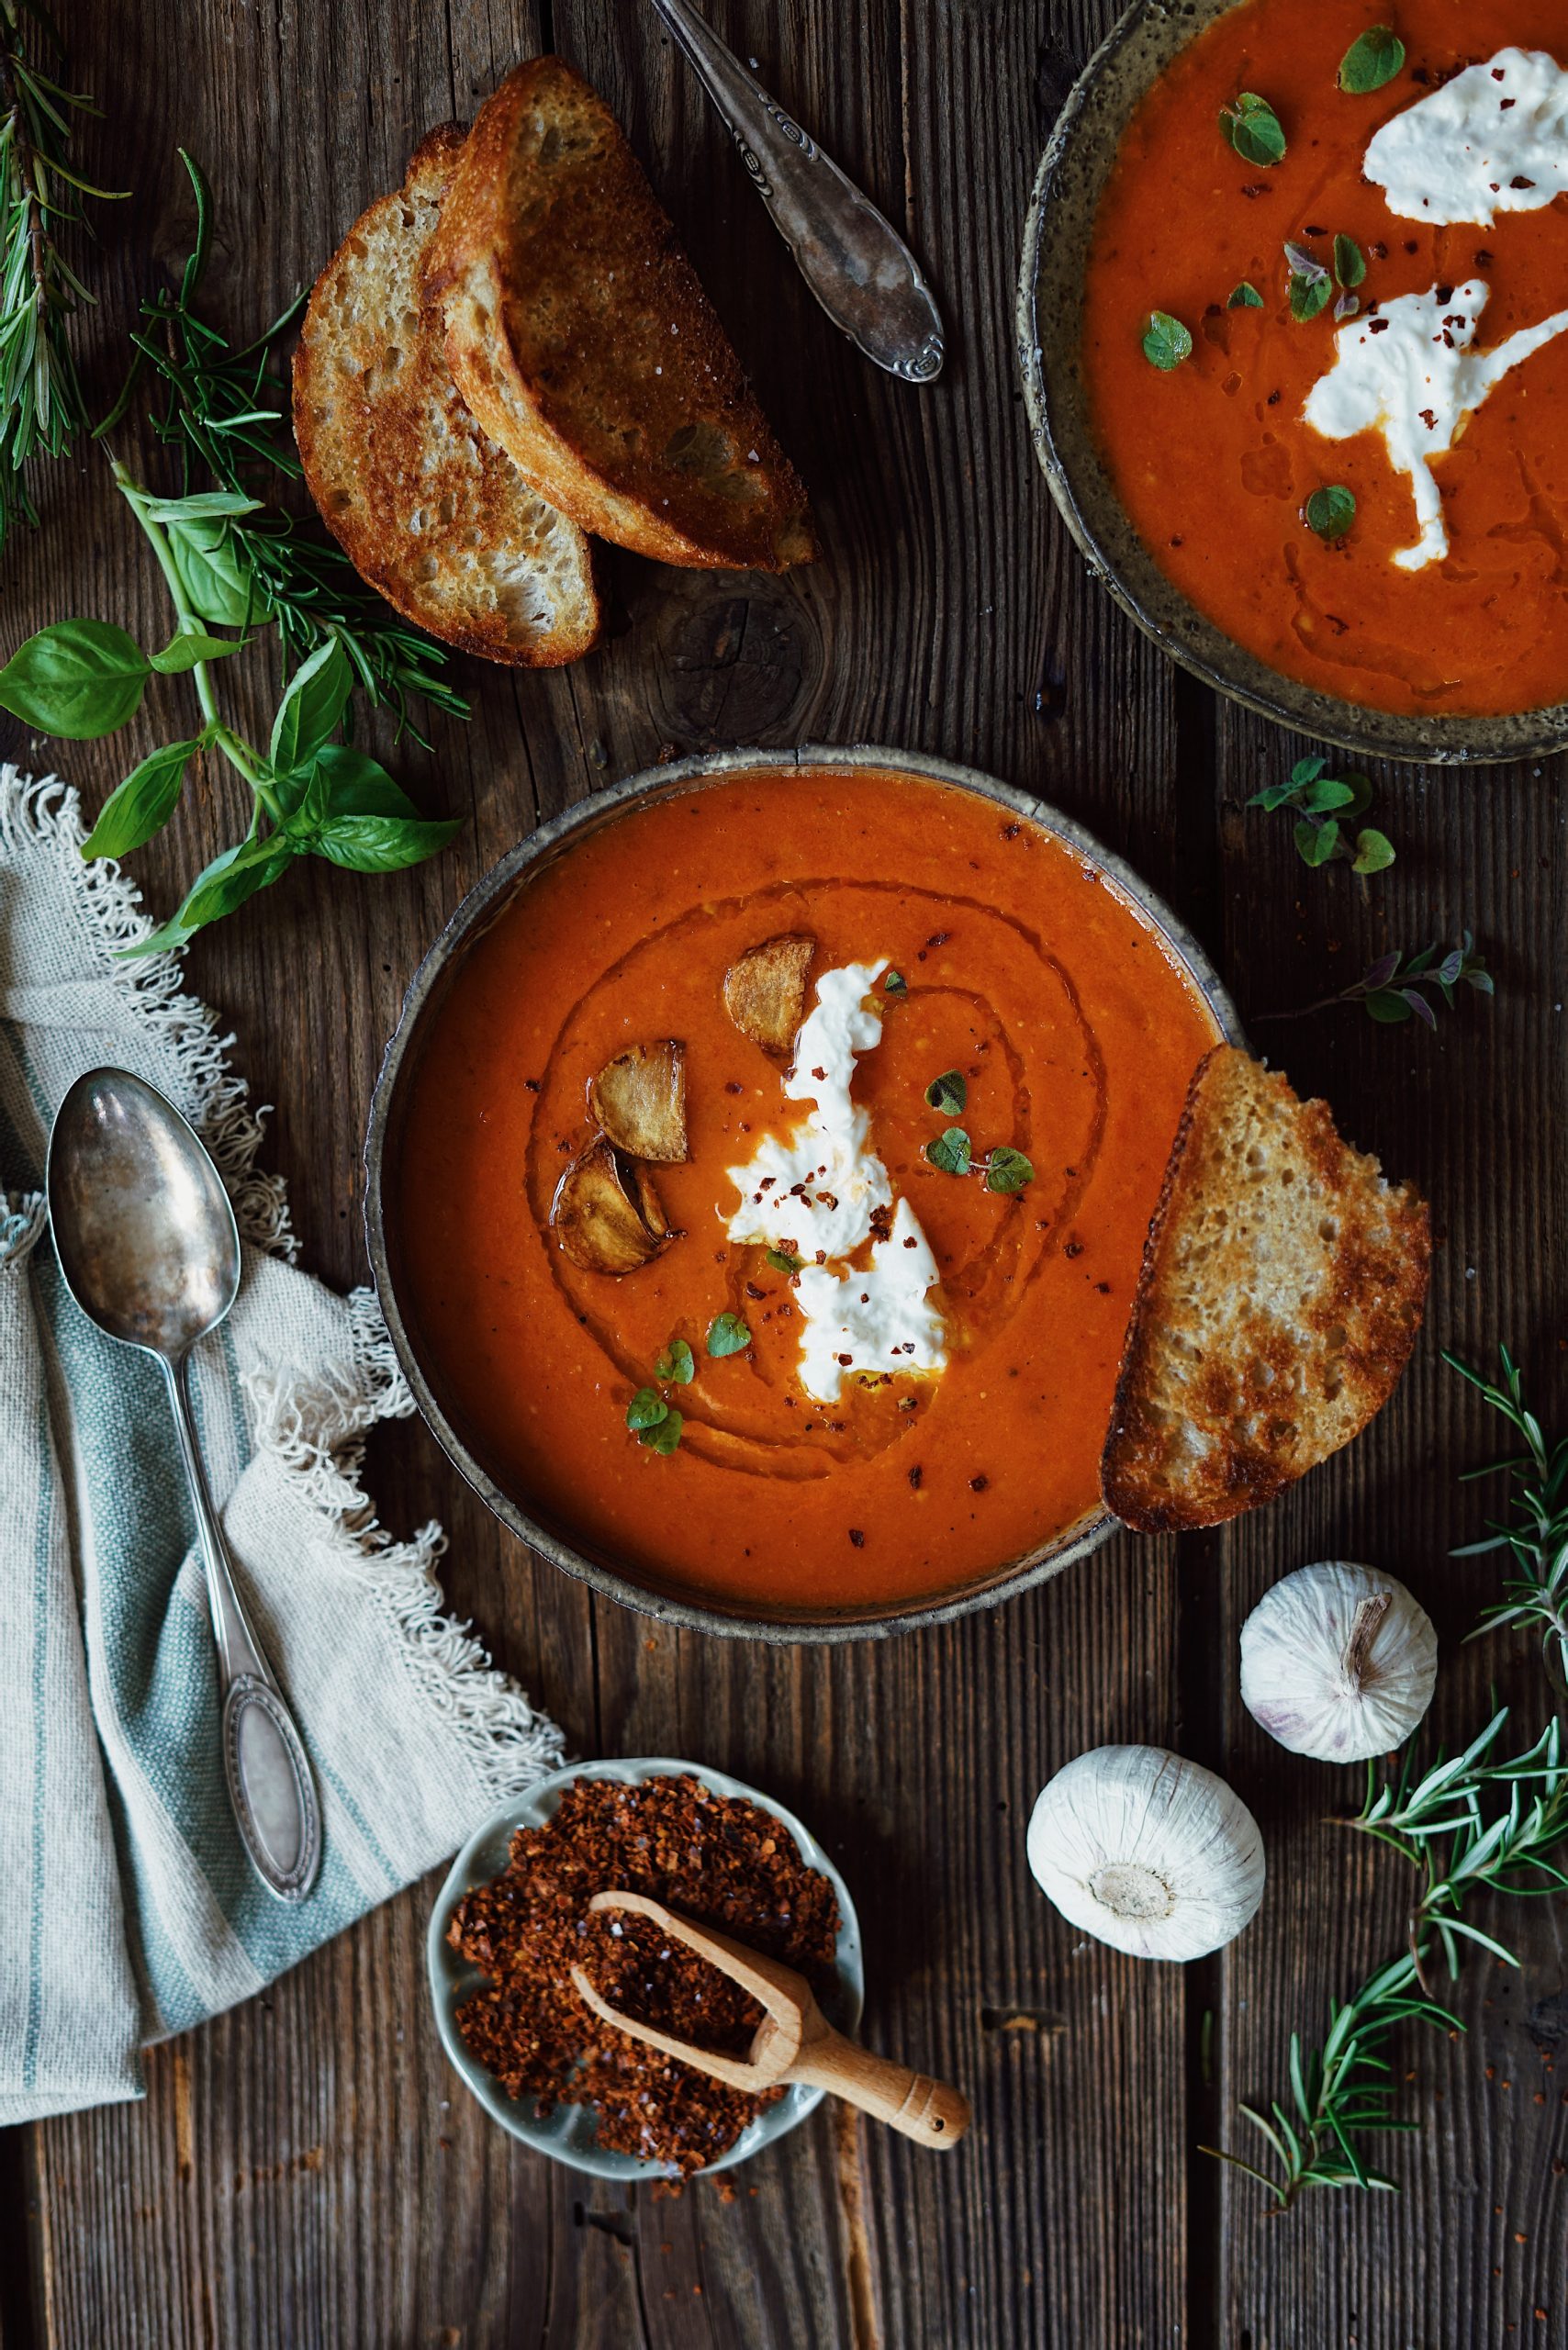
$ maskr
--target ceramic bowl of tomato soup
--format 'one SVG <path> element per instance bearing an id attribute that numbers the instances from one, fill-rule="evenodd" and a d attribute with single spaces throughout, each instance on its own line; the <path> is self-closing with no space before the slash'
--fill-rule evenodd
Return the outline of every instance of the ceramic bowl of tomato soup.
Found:
<path id="1" fill-rule="evenodd" d="M 1329 740 L 1414 759 L 1467 761 L 1546 754 L 1568 741 L 1568 21 L 1560 0 L 1404 0 L 1384 31 L 1362 0 L 1197 0 L 1177 11 L 1139 0 L 1092 59 L 1064 109 L 1040 169 L 1026 233 L 1018 315 L 1026 395 L 1041 464 L 1070 532 L 1126 608 L 1166 650 L 1252 709 Z"/>
<path id="2" fill-rule="evenodd" d="M 785 1639 L 852 1638 L 958 1612 L 1057 1569 L 1105 1537 L 1096 1473 L 1143 1243 L 1193 1068 L 1235 1018 L 1200 950 L 1134 877 L 1069 821 L 997 780 L 907 753 L 817 748 L 691 759 L 622 783 L 543 827 L 500 863 L 462 905 L 414 979 L 376 1091 L 367 1147 L 368 1244 L 387 1322 L 420 1406 L 448 1453 L 502 1518 L 545 1555 L 621 1601 L 706 1628 Z"/>

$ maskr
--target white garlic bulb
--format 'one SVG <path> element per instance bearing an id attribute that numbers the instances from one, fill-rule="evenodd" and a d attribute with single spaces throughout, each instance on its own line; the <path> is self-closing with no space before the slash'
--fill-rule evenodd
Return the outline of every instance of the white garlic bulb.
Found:
<path id="1" fill-rule="evenodd" d="M 1388 1753 L 1412 1732 L 1428 1707 L 1437 1677 L 1437 1639 L 1431 1621 L 1407 1589 L 1394 1577 L 1360 1564 L 1336 1561 L 1307 1565 L 1273 1584 L 1245 1622 L 1240 1635 L 1242 1698 L 1260 1725 L 1289 1750 L 1321 1759 L 1347 1762 Z"/>
<path id="2" fill-rule="evenodd" d="M 1181 1960 L 1197 1958 L 1231 1942 L 1252 1919 L 1263 1896 L 1265 1866 L 1261 1835 L 1249 1812 L 1225 1782 L 1205 1768 L 1155 1747 L 1107 1746 L 1078 1756 L 1053 1777 L 1036 1800 L 1026 1837 L 1029 1865 L 1043 1889 L 1070 1922 L 1114 1947 L 1142 1957 Z"/>

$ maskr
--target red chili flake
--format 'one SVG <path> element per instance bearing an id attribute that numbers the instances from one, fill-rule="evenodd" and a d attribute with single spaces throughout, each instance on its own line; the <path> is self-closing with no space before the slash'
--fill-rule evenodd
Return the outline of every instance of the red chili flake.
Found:
<path id="1" fill-rule="evenodd" d="M 871 1211 L 869 1221 L 870 1235 L 874 1241 L 883 1242 L 890 1238 L 894 1213 L 890 1205 L 879 1205 Z"/>
<path id="2" fill-rule="evenodd" d="M 1005 840 L 1010 841 L 1017 837 L 1022 829 L 1021 823 L 1014 822 L 1001 827 L 1002 837 Z"/>
<path id="3" fill-rule="evenodd" d="M 1537 184 L 1532 180 L 1523 175 L 1517 175 L 1509 181 L 1510 190 L 1526 191 L 1533 189 Z"/>
<path id="4" fill-rule="evenodd" d="M 988 1489 L 990 1481 L 988 1476 L 984 1474 L 979 1474 L 969 1481 L 970 1491 L 977 1493 L 981 1493 Z"/>
<path id="5" fill-rule="evenodd" d="M 753 1300 L 761 1300 L 766 1296 L 767 1292 L 762 1287 L 748 1281 L 745 1285 L 745 1293 Z"/>
<path id="6" fill-rule="evenodd" d="M 734 1080 L 728 1080 L 725 1084 L 724 1090 L 729 1093 L 735 1095 L 741 1094 L 745 1089 L 741 1082 Z"/>
<path id="7" fill-rule="evenodd" d="M 1389 321 L 1383 318 L 1374 318 L 1370 320 L 1370 331 L 1374 334 L 1388 330 Z"/>
<path id="8" fill-rule="evenodd" d="M 526 1078 L 523 1081 L 526 1090 L 532 1093 L 537 1094 L 541 1089 L 540 1080 Z"/>
<path id="9" fill-rule="evenodd" d="M 923 1468 L 917 1464 L 908 1471 L 908 1482 L 913 1489 L 919 1490 L 923 1480 Z"/>
<path id="10" fill-rule="evenodd" d="M 505 1871 L 464 1897 L 448 1929 L 448 1942 L 489 1978 L 456 2018 L 465 2042 L 512 2097 L 533 2094 L 543 2113 L 566 2101 L 594 2109 L 601 2145 L 663 2163 L 684 2176 L 713 2161 L 779 2091 L 751 2097 L 646 2048 L 596 2019 L 573 1988 L 570 1966 L 580 1964 L 610 2005 L 714 2053 L 745 2054 L 762 2011 L 736 1984 L 641 1918 L 588 1911 L 591 1895 L 610 1886 L 639 1891 L 802 1970 L 820 1991 L 830 1986 L 839 1919 L 832 1885 L 806 1864 L 773 1817 L 747 1800 L 716 1796 L 689 1774 L 628 1785 L 584 1778 L 571 1784 L 546 1826 L 517 1831 Z"/>
<path id="11" fill-rule="evenodd" d="M 848 1538 L 852 1545 L 857 1548 L 864 1547 L 866 1537 L 864 1531 L 851 1527 L 848 1530 Z"/>

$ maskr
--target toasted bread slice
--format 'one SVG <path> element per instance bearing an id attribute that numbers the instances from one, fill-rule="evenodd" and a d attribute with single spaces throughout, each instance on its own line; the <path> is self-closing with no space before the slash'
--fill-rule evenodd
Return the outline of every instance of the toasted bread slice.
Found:
<path id="1" fill-rule="evenodd" d="M 1193 1079 L 1144 1256 L 1101 1472 L 1106 1504 L 1129 1527 L 1150 1532 L 1215 1525 L 1267 1500 L 1351 1439 L 1386 1402 L 1408 1358 L 1422 1317 L 1431 1259 L 1427 1206 L 1410 1185 L 1390 1186 L 1376 1162 L 1343 1143 L 1323 1102 L 1300 1102 L 1283 1079 L 1227 1045 L 1207 1055 Z"/>
<path id="2" fill-rule="evenodd" d="M 307 481 L 326 522 L 361 574 L 403 615 L 447 643 L 499 662 L 524 666 L 551 666 L 576 659 L 594 643 L 601 622 L 589 544 L 578 527 L 540 498 L 465 407 L 447 366 L 440 313 L 422 310 L 421 264 L 464 146 L 464 129 L 452 124 L 432 132 L 415 153 L 401 189 L 374 204 L 359 219 L 315 285 L 294 366 L 294 422 Z"/>
<path id="3" fill-rule="evenodd" d="M 480 111 L 465 149 L 427 267 L 427 289 L 444 303 L 449 364 L 468 406 L 538 490 L 588 532 L 673 565 L 780 570 L 815 553 L 806 493 L 774 437 L 707 297 L 617 122 L 592 87 L 560 59 L 545 55 L 516 67 Z"/>

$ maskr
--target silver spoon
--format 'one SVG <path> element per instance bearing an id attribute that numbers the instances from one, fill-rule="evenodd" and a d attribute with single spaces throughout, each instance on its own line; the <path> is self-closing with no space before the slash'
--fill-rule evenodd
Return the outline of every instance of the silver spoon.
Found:
<path id="1" fill-rule="evenodd" d="M 47 1187 L 54 1244 L 65 1282 L 79 1306 L 109 1337 L 152 1355 L 163 1370 L 204 1556 L 223 1695 L 222 1750 L 229 1792 L 241 1837 L 261 1880 L 281 1901 L 300 1902 L 314 1885 L 321 1853 L 319 1806 L 309 1762 L 236 1588 L 230 1556 L 201 1466 L 187 1384 L 190 1348 L 226 1317 L 239 1291 L 240 1242 L 231 1204 L 211 1158 L 185 1120 L 157 1090 L 127 1071 L 105 1067 L 78 1078 L 60 1104 L 50 1140 Z"/>
<path id="2" fill-rule="evenodd" d="M 748 172 L 812 291 L 834 322 L 879 367 L 904 380 L 924 384 L 938 375 L 944 360 L 944 330 L 935 299 L 917 262 L 886 218 L 745 69 L 687 0 L 652 0 L 734 139 Z"/>

